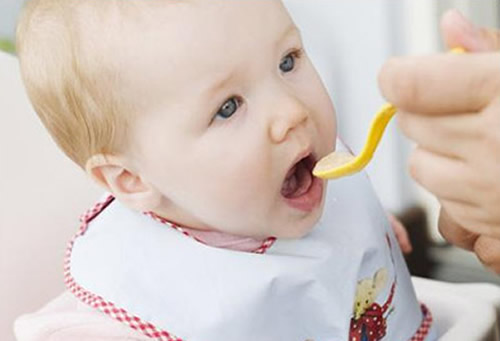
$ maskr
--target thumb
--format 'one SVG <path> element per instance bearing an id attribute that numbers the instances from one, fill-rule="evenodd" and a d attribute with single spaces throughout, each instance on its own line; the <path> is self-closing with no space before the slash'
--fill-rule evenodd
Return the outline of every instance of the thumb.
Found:
<path id="1" fill-rule="evenodd" d="M 445 43 L 450 48 L 461 47 L 468 51 L 477 52 L 500 50 L 500 30 L 491 29 L 478 27 L 462 15 L 460 11 L 454 9 L 446 12 L 443 16 L 441 22 L 441 28 Z"/>
<path id="2" fill-rule="evenodd" d="M 444 238 L 449 242 L 454 245 L 467 250 L 473 250 L 476 241 L 479 236 L 465 229 L 454 221 L 448 214 L 445 209 L 441 207 L 438 224 L 439 231 Z"/>

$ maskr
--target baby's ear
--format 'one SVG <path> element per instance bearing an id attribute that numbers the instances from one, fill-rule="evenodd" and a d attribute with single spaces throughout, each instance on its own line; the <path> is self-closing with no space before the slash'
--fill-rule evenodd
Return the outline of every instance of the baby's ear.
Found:
<path id="1" fill-rule="evenodd" d="M 122 158 L 111 155 L 98 154 L 93 156 L 87 161 L 85 169 L 88 175 L 96 182 L 110 192 L 119 200 L 124 204 L 131 208 L 141 212 L 150 211 L 159 205 L 161 198 L 161 194 L 155 188 L 127 166 Z"/>

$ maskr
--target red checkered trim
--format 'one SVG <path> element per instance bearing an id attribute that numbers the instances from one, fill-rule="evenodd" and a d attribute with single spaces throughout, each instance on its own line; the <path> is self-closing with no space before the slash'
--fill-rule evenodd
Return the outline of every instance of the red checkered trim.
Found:
<path id="1" fill-rule="evenodd" d="M 105 300 L 101 296 L 94 294 L 82 287 L 76 282 L 71 274 L 71 253 L 76 239 L 81 236 L 87 231 L 89 223 L 115 199 L 111 194 L 102 201 L 97 203 L 80 217 L 81 225 L 77 233 L 69 242 L 66 250 L 64 262 L 64 281 L 68 290 L 84 303 L 108 315 L 112 318 L 122 323 L 126 324 L 130 327 L 141 332 L 148 337 L 161 341 L 186 341 L 145 321 L 110 302 Z M 431 327 L 433 319 L 429 309 L 422 303 L 421 307 L 424 317 L 420 327 L 410 341 L 424 341 Z M 150 212 L 145 213 L 156 220 L 169 225 L 190 237 L 202 242 L 189 234 L 180 227 Z M 264 241 L 262 245 L 253 252 L 261 254 L 266 252 L 274 243 L 277 238 L 271 237 Z"/>
<path id="2" fill-rule="evenodd" d="M 88 223 L 107 207 L 115 199 L 113 195 L 108 195 L 104 200 L 96 203 L 96 204 L 81 215 L 80 218 L 81 225 L 79 230 L 77 236 L 81 236 L 82 235 L 86 232 L 88 225 Z"/>
<path id="3" fill-rule="evenodd" d="M 276 238 L 274 237 L 270 237 L 263 241 L 263 242 L 261 246 L 253 252 L 259 254 L 263 254 L 273 245 L 276 240 Z"/>
<path id="4" fill-rule="evenodd" d="M 152 324 L 142 320 L 138 317 L 129 313 L 124 309 L 117 306 L 111 302 L 105 300 L 100 296 L 94 294 L 81 287 L 74 279 L 71 274 L 71 268 L 70 259 L 75 240 L 86 232 L 89 222 L 107 207 L 115 198 L 110 195 L 103 201 L 98 203 L 92 208 L 82 215 L 80 219 L 82 223 L 78 232 L 69 243 L 66 251 L 64 263 L 64 278 L 65 284 L 69 291 L 73 293 L 78 299 L 92 307 L 108 315 L 118 321 L 126 324 L 130 327 L 141 332 L 145 335 L 153 339 L 160 341 L 183 341 L 183 340 L 166 331 L 156 327 Z"/>
<path id="5" fill-rule="evenodd" d="M 174 223 L 160 216 L 159 216 L 153 212 L 145 212 L 144 214 L 163 224 L 164 224 L 168 225 L 187 236 L 201 243 L 205 244 L 203 241 L 197 238 L 186 231 L 181 227 Z"/>
<path id="6" fill-rule="evenodd" d="M 145 212 L 145 214 L 149 216 L 155 220 L 161 223 L 166 224 L 177 230 L 187 236 L 203 244 L 208 245 L 204 241 L 197 238 L 184 229 L 178 225 L 158 215 L 153 212 Z M 273 245 L 276 240 L 276 237 L 270 237 L 266 239 L 262 242 L 262 244 L 255 250 L 251 253 L 263 254 Z"/>
<path id="7" fill-rule="evenodd" d="M 410 340 L 411 341 L 424 341 L 428 334 L 430 330 L 432 325 L 433 319 L 432 315 L 429 309 L 423 304 L 421 304 L 421 308 L 423 315 L 424 315 L 423 320 L 419 328 L 415 334 Z"/>
<path id="8" fill-rule="evenodd" d="M 70 259 L 75 240 L 87 231 L 89 223 L 113 201 L 115 196 L 109 195 L 104 200 L 97 203 L 80 217 L 81 224 L 77 233 L 68 244 L 65 255 L 64 266 L 64 279 L 66 287 L 80 300 L 84 303 L 108 315 L 118 321 L 126 324 L 130 327 L 141 332 L 148 337 L 161 341 L 184 341 L 172 334 L 159 328 L 148 322 L 142 320 L 138 317 L 128 313 L 125 309 L 117 307 L 111 302 L 105 300 L 100 296 L 94 294 L 81 287 L 74 279 L 71 274 L 71 268 Z M 166 224 L 186 235 L 204 244 L 204 242 L 191 235 L 181 227 L 151 212 L 144 213 L 159 222 Z M 262 245 L 253 252 L 261 254 L 265 253 L 274 243 L 277 238 L 271 237 L 263 241 Z"/>

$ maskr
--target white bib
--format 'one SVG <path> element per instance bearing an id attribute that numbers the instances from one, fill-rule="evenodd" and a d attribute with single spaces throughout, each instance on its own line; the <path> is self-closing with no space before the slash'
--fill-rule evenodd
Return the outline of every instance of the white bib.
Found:
<path id="1" fill-rule="evenodd" d="M 235 251 L 207 246 L 146 215 L 130 210 L 115 200 L 97 215 L 75 239 L 67 259 L 67 282 L 70 290 L 86 302 L 120 320 L 134 319 L 126 323 L 162 340 L 205 341 L 257 341 L 410 340 L 421 326 L 423 315 L 415 295 L 406 266 L 385 214 L 377 199 L 365 174 L 361 173 L 347 178 L 329 182 L 323 215 L 310 234 L 300 240 L 278 240 L 263 254 Z M 362 306 L 356 311 L 356 302 Z M 434 339 L 429 334 L 425 340 Z"/>

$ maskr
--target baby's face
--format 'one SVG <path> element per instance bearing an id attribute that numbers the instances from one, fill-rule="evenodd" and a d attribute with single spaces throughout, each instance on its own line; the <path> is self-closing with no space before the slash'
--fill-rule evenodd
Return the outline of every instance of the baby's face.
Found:
<path id="1" fill-rule="evenodd" d="M 128 86 L 123 93 L 133 104 L 138 113 L 130 128 L 131 149 L 129 156 L 135 170 L 161 194 L 163 199 L 155 212 L 182 225 L 200 229 L 211 229 L 244 236 L 293 238 L 307 234 L 321 215 L 326 183 L 311 176 L 313 163 L 334 149 L 336 136 L 335 113 L 329 96 L 302 47 L 300 35 L 280 0 L 229 1 L 225 0 L 193 0 L 157 6 L 123 32 L 123 39 L 127 39 L 130 49 L 117 56 Z"/>

